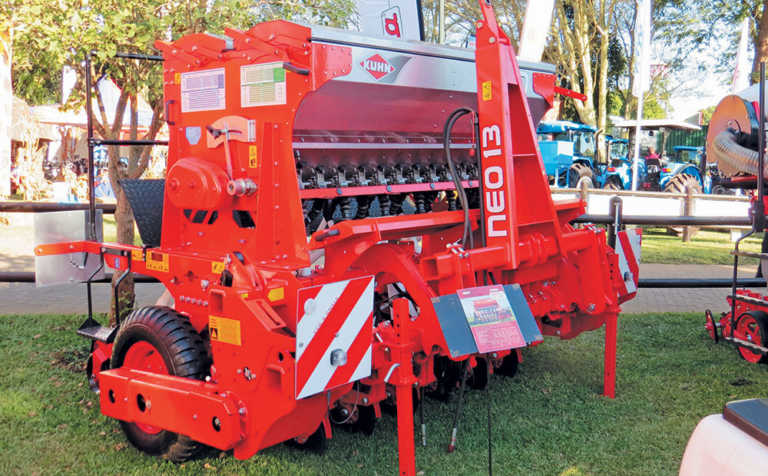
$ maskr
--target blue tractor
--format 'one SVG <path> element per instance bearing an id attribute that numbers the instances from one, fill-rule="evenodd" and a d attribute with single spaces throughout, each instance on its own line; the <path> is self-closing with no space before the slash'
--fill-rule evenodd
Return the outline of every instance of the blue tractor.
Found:
<path id="1" fill-rule="evenodd" d="M 692 188 L 695 193 L 710 193 L 712 184 L 710 175 L 702 172 L 702 167 L 704 163 L 704 148 L 693 146 L 675 146 L 673 149 L 673 156 L 666 164 L 661 167 L 658 180 L 659 188 L 665 192 L 678 193 L 685 193 L 688 187 Z"/>
<path id="2" fill-rule="evenodd" d="M 603 175 L 601 182 L 603 184 L 602 188 L 613 190 L 630 190 L 632 179 L 632 162 L 629 158 L 629 148 L 628 140 L 607 135 L 605 138 L 605 142 L 607 150 L 608 164 Z M 638 178 L 641 183 L 647 175 L 647 171 L 644 161 L 639 161 Z"/>
<path id="3" fill-rule="evenodd" d="M 589 187 L 602 186 L 603 182 L 601 178 L 605 165 L 599 166 L 596 162 L 596 127 L 568 121 L 548 121 L 539 123 L 537 131 L 540 149 L 546 172 L 551 184 L 560 187 L 568 187 L 579 188 L 585 180 Z"/>

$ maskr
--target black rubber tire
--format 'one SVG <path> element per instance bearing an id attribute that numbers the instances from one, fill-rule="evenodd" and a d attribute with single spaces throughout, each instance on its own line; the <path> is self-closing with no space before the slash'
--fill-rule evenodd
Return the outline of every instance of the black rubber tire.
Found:
<path id="1" fill-rule="evenodd" d="M 300 443 L 295 439 L 286 440 L 285 444 L 290 447 L 318 454 L 324 453 L 327 448 L 327 441 L 324 423 L 321 423 L 316 431 L 309 436 L 305 442 Z"/>
<path id="2" fill-rule="evenodd" d="M 736 190 L 727 188 L 722 185 L 719 184 L 712 187 L 711 194 L 718 195 L 735 195 L 735 191 Z"/>
<path id="3" fill-rule="evenodd" d="M 476 390 L 484 390 L 488 384 L 490 375 L 488 365 L 488 360 L 484 358 L 476 358 L 477 364 L 468 380 L 469 387 Z"/>
<path id="4" fill-rule="evenodd" d="M 570 168 L 569 175 L 568 179 L 570 188 L 576 188 L 582 179 L 589 179 L 592 185 L 588 188 L 593 188 L 595 182 L 594 178 L 594 174 L 592 170 L 587 166 L 578 162 L 577 164 L 573 164 Z"/>
<path id="5" fill-rule="evenodd" d="M 373 434 L 377 421 L 374 408 L 371 404 L 367 406 L 358 406 L 358 418 L 353 426 L 355 431 L 361 431 L 364 435 L 369 436 Z"/>
<path id="6" fill-rule="evenodd" d="M 673 193 L 680 193 L 685 194 L 687 187 L 691 187 L 694 193 L 698 194 L 702 193 L 702 187 L 698 180 L 694 176 L 684 173 L 675 176 L 665 185 L 664 192 Z"/>
<path id="7" fill-rule="evenodd" d="M 513 349 L 511 353 L 504 358 L 501 365 L 498 369 L 498 373 L 506 377 L 513 377 L 517 373 L 519 365 L 517 351 Z"/>
<path id="8" fill-rule="evenodd" d="M 122 366 L 125 355 L 132 345 L 140 341 L 145 341 L 153 345 L 161 355 L 170 375 L 200 380 L 204 379 L 210 367 L 210 362 L 202 337 L 196 333 L 189 320 L 171 308 L 158 306 L 150 306 L 134 310 L 122 323 L 115 339 L 111 361 L 112 368 L 118 368 Z M 137 448 L 149 454 L 160 455 L 164 458 L 177 463 L 186 461 L 196 456 L 205 446 L 188 437 L 165 430 L 155 434 L 150 434 L 143 431 L 134 423 L 119 421 L 128 440 Z"/>

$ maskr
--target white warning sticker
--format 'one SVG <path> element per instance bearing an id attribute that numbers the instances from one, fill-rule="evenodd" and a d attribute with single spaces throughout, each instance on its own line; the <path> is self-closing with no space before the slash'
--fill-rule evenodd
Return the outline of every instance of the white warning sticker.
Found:
<path id="1" fill-rule="evenodd" d="M 218 110 L 225 110 L 225 104 L 226 89 L 225 84 L 225 72 L 224 68 L 220 68 L 210 70 L 182 73 L 180 78 L 181 82 L 181 105 L 183 113 L 192 112 Z"/>
<path id="2" fill-rule="evenodd" d="M 241 108 L 249 107 L 275 105 L 281 105 L 286 104 L 286 74 L 281 62 L 264 64 L 248 65 L 242 66 L 240 70 L 241 98 Z"/>

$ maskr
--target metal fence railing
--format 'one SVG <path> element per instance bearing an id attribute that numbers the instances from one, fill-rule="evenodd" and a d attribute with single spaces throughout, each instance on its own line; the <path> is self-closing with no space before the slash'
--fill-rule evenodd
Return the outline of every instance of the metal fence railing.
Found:
<path id="1" fill-rule="evenodd" d="M 611 200 L 610 214 L 598 215 L 585 214 L 575 219 L 573 223 L 590 223 L 608 225 L 609 235 L 614 234 L 625 225 L 688 226 L 751 226 L 752 220 L 748 217 L 722 216 L 699 217 L 688 216 L 623 215 L 620 196 Z M 639 278 L 639 287 L 644 288 L 727 288 L 733 285 L 732 279 L 695 279 Z M 89 204 L 54 203 L 50 202 L 0 202 L 0 212 L 11 213 L 36 213 L 58 211 L 88 210 Z M 0 271 L 0 282 L 35 283 L 35 272 Z M 766 281 L 762 278 L 738 280 L 736 284 L 742 287 L 759 287 L 766 286 Z M 115 204 L 97 204 L 96 207 L 106 213 L 115 213 Z M 158 282 L 153 278 L 135 274 L 134 281 L 141 283 Z M 104 279 L 92 282 L 111 283 L 111 276 L 107 275 Z"/>

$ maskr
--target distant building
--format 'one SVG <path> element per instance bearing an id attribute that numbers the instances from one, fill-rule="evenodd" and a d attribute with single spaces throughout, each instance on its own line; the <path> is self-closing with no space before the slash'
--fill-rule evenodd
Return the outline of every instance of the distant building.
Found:
<path id="1" fill-rule="evenodd" d="M 63 180 L 62 167 L 70 163 L 81 173 L 86 173 L 88 156 L 87 139 L 87 116 L 84 109 L 77 111 L 63 111 L 60 104 L 52 104 L 30 107 L 21 99 L 14 97 L 11 130 L 11 141 L 10 168 L 12 172 L 19 150 L 34 145 L 45 154 L 43 167 L 47 179 L 52 181 Z M 120 94 L 119 88 L 109 79 L 99 82 L 99 88 L 110 123 L 114 118 L 114 113 Z M 138 116 L 138 133 L 140 137 L 147 132 L 152 120 L 152 110 L 144 100 L 140 98 Z M 121 138 L 128 138 L 130 130 L 130 110 L 126 108 Z M 64 74 L 63 97 L 67 97 L 74 83 L 70 74 Z M 0 194 L 11 177 L 0 172 Z M 120 155 L 128 157 L 128 148 L 121 148 Z"/>

